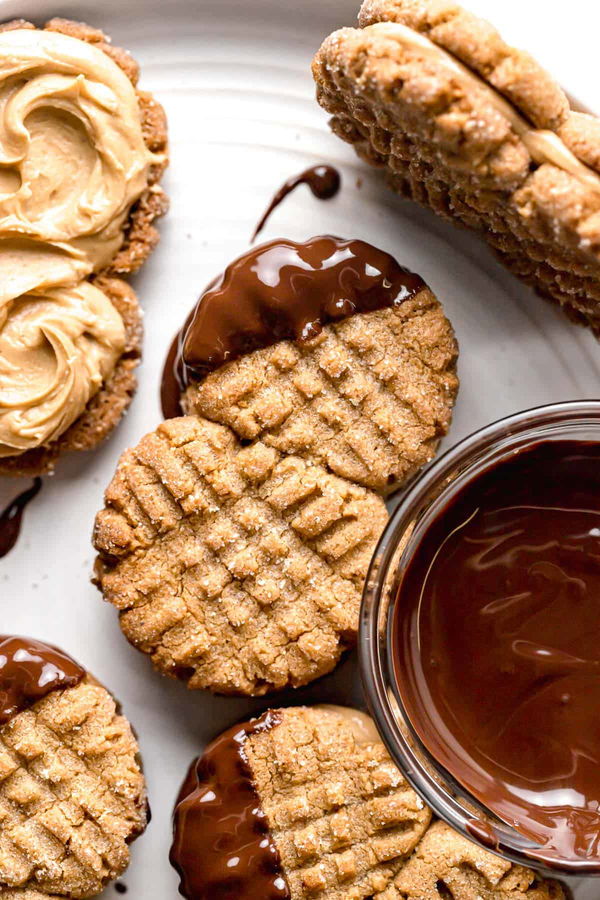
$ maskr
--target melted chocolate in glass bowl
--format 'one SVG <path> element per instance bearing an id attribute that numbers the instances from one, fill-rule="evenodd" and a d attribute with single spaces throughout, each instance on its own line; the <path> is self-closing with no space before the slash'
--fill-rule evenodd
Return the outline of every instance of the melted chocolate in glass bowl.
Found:
<path id="1" fill-rule="evenodd" d="M 572 441 L 544 441 L 489 468 L 460 489 L 427 528 L 399 583 L 393 630 L 395 676 L 411 722 L 430 753 L 452 776 L 497 816 L 540 845 L 531 855 L 552 865 L 561 861 L 600 861 L 600 444 Z"/>
<path id="2" fill-rule="evenodd" d="M 330 236 L 319 236 L 302 243 L 281 239 L 258 246 L 237 259 L 225 271 L 202 295 L 184 327 L 171 346 L 164 369 L 161 387 L 161 403 L 166 418 L 181 414 L 179 399 L 186 386 L 195 379 L 201 379 L 215 369 L 247 353 L 286 340 L 306 342 L 319 335 L 324 325 L 358 314 L 396 306 L 418 293 L 426 286 L 421 278 L 398 264 L 391 255 L 360 240 L 345 240 Z"/>
<path id="3" fill-rule="evenodd" d="M 55 648 L 33 639 L 13 636 L 0 635 L 0 726 L 53 691 L 75 686 L 85 677 L 86 671 L 66 654 Z"/>
<path id="4" fill-rule="evenodd" d="M 181 877 L 180 892 L 188 900 L 289 900 L 290 894 L 282 869 L 278 851 L 270 835 L 268 822 L 260 806 L 260 801 L 246 757 L 244 745 L 249 736 L 270 730 L 278 724 L 277 714 L 269 711 L 258 719 L 232 727 L 209 745 L 201 757 L 193 764 L 180 792 L 174 815 L 174 836 L 170 859 Z"/>

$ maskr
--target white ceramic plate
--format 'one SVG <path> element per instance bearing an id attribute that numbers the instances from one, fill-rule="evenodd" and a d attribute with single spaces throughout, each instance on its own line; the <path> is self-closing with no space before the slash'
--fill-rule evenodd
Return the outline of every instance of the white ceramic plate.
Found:
<path id="1" fill-rule="evenodd" d="M 424 276 L 443 301 L 461 342 L 462 386 L 453 427 L 445 446 L 490 420 L 529 406 L 599 394 L 598 346 L 586 331 L 573 327 L 555 310 L 534 297 L 495 263 L 480 243 L 395 198 L 346 146 L 327 133 L 326 118 L 314 101 L 308 64 L 321 39 L 336 26 L 354 23 L 358 0 L 302 0 L 294 5 L 280 0 L 0 0 L 0 18 L 28 16 L 38 21 L 56 14 L 79 18 L 106 28 L 118 44 L 128 47 L 143 66 L 142 86 L 154 91 L 168 111 L 173 159 L 165 182 L 173 207 L 161 227 L 163 240 L 135 284 L 146 313 L 145 362 L 140 370 L 140 389 L 125 421 L 99 453 L 75 457 L 62 463 L 27 512 L 21 540 L 10 555 L 0 561 L 1 631 L 34 635 L 61 645 L 82 661 L 123 700 L 125 711 L 137 727 L 146 766 L 154 820 L 136 846 L 124 880 L 132 899 L 169 900 L 177 896 L 177 879 L 168 864 L 172 802 L 191 758 L 199 753 L 206 741 L 244 714 L 257 711 L 267 704 L 188 694 L 182 686 L 154 674 L 148 661 L 128 646 L 117 625 L 117 616 L 88 582 L 93 556 L 89 539 L 95 513 L 120 453 L 159 422 L 158 377 L 171 334 L 179 327 L 201 288 L 246 246 L 255 222 L 280 182 L 313 162 L 332 161 L 343 171 L 343 192 L 333 202 L 318 203 L 303 188 L 273 216 L 265 237 L 282 235 L 301 240 L 318 232 L 360 237 L 388 250 Z M 311 700 L 349 702 L 360 695 L 354 660 L 349 660 L 333 676 L 292 697 L 294 703 Z M 532 18 L 538 4 L 473 2 L 471 6 L 491 13 L 499 5 L 506 20 L 508 6 Z M 566 28 L 557 15 L 548 46 L 537 32 L 534 49 L 552 47 L 552 39 Z M 600 895 L 600 882 L 578 891 L 578 900 L 593 900 Z M 0 507 L 16 491 L 15 483 L 0 482 Z M 271 703 L 291 702 L 289 698 L 274 698 Z M 590 101 L 578 85 L 569 86 Z"/>

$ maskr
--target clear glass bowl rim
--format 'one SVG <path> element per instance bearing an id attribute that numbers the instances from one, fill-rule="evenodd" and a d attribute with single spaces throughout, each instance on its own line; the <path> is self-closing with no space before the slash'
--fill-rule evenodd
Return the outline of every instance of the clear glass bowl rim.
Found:
<path id="1" fill-rule="evenodd" d="M 409 487 L 392 514 L 375 550 L 366 580 L 360 614 L 359 659 L 362 680 L 368 706 L 387 749 L 411 785 L 438 817 L 471 841 L 475 839 L 472 828 L 473 812 L 465 806 L 465 801 L 478 811 L 480 820 L 493 822 L 498 844 L 487 847 L 512 862 L 541 870 L 553 875 L 600 876 L 600 860 L 557 860 L 547 864 L 535 856 L 536 845 L 507 824 L 499 828 L 494 814 L 454 780 L 431 755 L 411 727 L 411 737 L 433 772 L 434 776 L 423 765 L 400 728 L 388 696 L 388 690 L 392 690 L 405 722 L 410 723 L 395 685 L 388 654 L 382 660 L 380 614 L 385 617 L 386 643 L 390 608 L 382 613 L 385 588 L 402 537 L 420 509 L 426 508 L 428 497 L 436 485 L 443 484 L 453 472 L 475 472 L 483 454 L 497 449 L 502 452 L 516 446 L 522 447 L 546 439 L 577 439 L 576 430 L 597 428 L 600 442 L 600 399 L 567 401 L 528 409 L 495 421 L 472 433 L 432 462 Z M 438 493 L 436 502 L 442 502 L 451 487 L 452 481 Z"/>

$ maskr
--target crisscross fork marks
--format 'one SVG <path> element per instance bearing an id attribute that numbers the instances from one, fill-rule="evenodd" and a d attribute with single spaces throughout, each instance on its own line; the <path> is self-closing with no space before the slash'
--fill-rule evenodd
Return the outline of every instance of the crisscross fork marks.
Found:
<path id="1" fill-rule="evenodd" d="M 327 466 L 334 473 L 385 493 L 397 487 L 433 456 L 441 436 L 447 431 L 458 386 L 456 375 L 457 346 L 452 329 L 435 298 L 427 288 L 398 307 L 355 316 L 325 327 L 318 338 L 305 344 L 285 342 L 255 352 L 225 366 L 188 388 L 183 402 L 187 410 L 229 426 L 244 440 L 259 440 L 285 453 L 308 457 Z"/>
<path id="2" fill-rule="evenodd" d="M 247 741 L 246 748 L 261 801 L 281 857 L 293 900 L 324 897 L 328 900 L 359 900 L 371 897 L 386 886 L 422 836 L 430 820 L 430 812 L 406 783 L 378 740 L 359 741 L 348 724 L 336 714 L 318 707 L 282 710 L 282 722 L 270 732 L 252 737 Z"/>
<path id="3" fill-rule="evenodd" d="M 76 687 L 52 694 L 10 721 L 0 730 L 0 886 L 37 890 L 61 896 L 86 897 L 98 893 L 106 883 L 121 874 L 130 859 L 128 845 L 145 827 L 147 814 L 143 777 L 137 761 L 137 745 L 126 720 L 117 714 L 114 701 L 104 688 L 87 680 Z"/>
<path id="4" fill-rule="evenodd" d="M 106 598 L 121 611 L 121 626 L 131 642 L 151 656 L 160 670 L 186 678 L 191 686 L 236 693 L 262 693 L 271 688 L 304 683 L 334 667 L 343 651 L 355 641 L 362 587 L 374 545 L 388 517 L 383 502 L 374 494 L 331 474 L 309 460 L 284 455 L 260 442 L 243 448 L 229 428 L 192 416 L 165 422 L 134 449 L 126 452 L 106 493 L 106 508 L 97 515 L 94 541 L 100 553 L 96 574 Z"/>

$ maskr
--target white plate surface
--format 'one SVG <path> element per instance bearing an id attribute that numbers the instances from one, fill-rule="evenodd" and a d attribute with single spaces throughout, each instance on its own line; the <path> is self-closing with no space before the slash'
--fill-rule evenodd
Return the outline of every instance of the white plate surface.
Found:
<path id="1" fill-rule="evenodd" d="M 343 172 L 344 188 L 336 200 L 319 204 L 303 188 L 274 215 L 264 237 L 283 235 L 300 240 L 323 231 L 366 239 L 392 252 L 399 260 L 423 275 L 442 300 L 461 341 L 461 392 L 447 446 L 491 420 L 526 407 L 552 401 L 599 396 L 598 346 L 587 332 L 569 325 L 557 311 L 538 300 L 499 267 L 480 243 L 388 193 L 376 175 L 358 162 L 351 151 L 327 132 L 326 118 L 314 101 L 308 63 L 321 40 L 332 28 L 355 21 L 356 0 L 303 0 L 295 4 L 272 0 L 102 0 L 65 0 L 58 6 L 46 0 L 0 0 L 0 19 L 26 15 L 39 21 L 58 13 L 100 25 L 143 64 L 142 86 L 155 92 L 168 112 L 173 157 L 165 183 L 172 200 L 171 212 L 161 225 L 162 242 L 134 283 L 146 312 L 145 354 L 138 393 L 125 421 L 101 451 L 64 461 L 27 512 L 21 539 L 13 552 L 0 562 L 1 631 L 34 635 L 65 647 L 114 690 L 139 733 L 148 779 L 154 820 L 135 846 L 132 864 L 123 880 L 133 900 L 168 900 L 177 896 L 177 880 L 168 863 L 171 806 L 186 768 L 208 739 L 235 720 L 267 705 L 191 693 L 154 673 L 148 661 L 128 646 L 119 629 L 115 613 L 88 582 L 93 556 L 89 540 L 92 522 L 121 451 L 159 423 L 158 388 L 166 346 L 203 286 L 247 245 L 253 227 L 274 189 L 287 177 L 318 161 L 334 162 Z M 582 47 L 592 49 L 597 29 L 587 28 L 576 48 L 574 28 L 544 2 L 544 29 L 537 28 L 542 3 L 479 1 L 469 5 L 491 15 L 497 12 L 512 36 L 537 51 L 548 65 L 556 57 L 559 77 L 588 104 L 596 100 L 584 76 Z M 318 700 L 348 702 L 359 694 L 355 660 L 349 660 L 331 677 L 294 696 L 294 702 Z M 577 900 L 598 900 L 600 881 L 577 889 Z M 15 491 L 16 483 L 0 482 L 0 508 Z M 591 14 L 589 0 L 576 0 L 570 8 Z M 572 66 L 565 62 L 565 47 L 570 41 Z M 110 887 L 104 897 L 118 896 Z"/>

